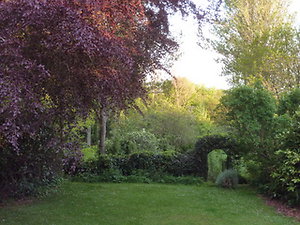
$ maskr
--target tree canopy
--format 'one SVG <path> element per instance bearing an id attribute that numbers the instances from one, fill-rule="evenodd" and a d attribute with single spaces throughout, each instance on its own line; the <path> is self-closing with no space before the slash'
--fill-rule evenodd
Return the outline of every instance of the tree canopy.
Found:
<path id="1" fill-rule="evenodd" d="M 223 107 L 223 111 L 225 118 L 234 129 L 235 136 L 244 152 L 258 152 L 259 157 L 266 155 L 269 149 L 272 145 L 270 142 L 270 138 L 273 134 L 274 120 L 274 115 L 276 111 L 276 103 L 274 98 L 271 93 L 261 87 L 258 84 L 256 87 L 242 86 L 229 90 L 221 99 L 221 107 Z"/>
<path id="2" fill-rule="evenodd" d="M 272 92 L 277 94 L 283 91 L 299 86 L 299 71 L 298 67 L 299 43 L 298 32 L 293 26 L 293 20 L 288 11 L 288 1 L 284 0 L 276 0 L 272 1 L 266 0 L 229 0 L 225 2 L 224 17 L 216 23 L 214 32 L 218 38 L 213 43 L 214 49 L 223 56 L 220 60 L 224 63 L 223 74 L 229 77 L 232 84 L 252 84 L 259 80 L 266 87 Z"/>
<path id="3" fill-rule="evenodd" d="M 49 1 L 25 0 L 0 1 L 0 82 L 1 86 L 0 97 L 0 129 L 1 143 L 7 142 L 17 147 L 17 140 L 24 133 L 34 134 L 37 127 L 44 123 L 55 123 L 62 127 L 66 121 L 71 122 L 76 116 L 86 114 L 91 108 L 98 109 L 103 106 L 115 108 L 123 108 L 137 97 L 144 93 L 143 82 L 147 74 L 164 67 L 161 61 L 164 56 L 173 54 L 179 46 L 170 35 L 168 19 L 169 14 L 176 11 L 186 14 L 192 12 L 200 19 L 202 19 L 195 6 L 190 0 L 176 1 L 137 0 L 133 1 L 80 1 L 74 0 L 70 1 L 62 0 Z"/>
<path id="4" fill-rule="evenodd" d="M 26 186 L 24 193 L 32 193 L 33 183 L 37 185 L 51 183 L 58 174 L 62 164 L 75 168 L 75 163 L 79 161 L 80 152 L 74 153 L 78 148 L 71 143 L 78 141 L 70 131 L 71 126 L 75 126 L 79 118 L 84 119 L 92 110 L 96 111 L 98 116 L 105 110 L 113 110 L 127 107 L 131 103 L 138 97 L 146 93 L 144 83 L 146 76 L 154 72 L 158 69 L 167 69 L 163 59 L 167 56 L 172 56 L 178 48 L 178 44 L 170 33 L 168 15 L 179 11 L 183 16 L 192 13 L 200 22 L 206 13 L 198 9 L 192 1 L 188 0 L 51 0 L 0 0 L 0 158 L 0 194 L 5 193 L 9 195 Z"/>

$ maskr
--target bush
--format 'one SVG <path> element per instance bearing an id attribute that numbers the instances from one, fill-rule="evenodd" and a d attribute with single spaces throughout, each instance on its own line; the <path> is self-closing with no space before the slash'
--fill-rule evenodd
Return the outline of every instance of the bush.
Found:
<path id="1" fill-rule="evenodd" d="M 124 135 L 124 131 L 120 130 L 116 130 L 113 135 L 112 138 L 107 140 L 107 152 L 117 154 L 130 154 L 136 152 L 141 152 L 146 150 L 148 151 L 155 152 L 160 151 L 160 140 L 152 133 L 143 129 L 142 130 L 132 131 L 125 134 Z"/>
<path id="2" fill-rule="evenodd" d="M 184 177 L 197 175 L 197 172 L 193 152 L 188 152 L 184 154 L 176 153 L 172 151 L 160 152 L 162 153 L 146 152 L 135 153 L 128 155 L 100 155 L 97 160 L 82 161 L 80 167 L 77 168 L 76 173 L 70 174 L 80 178 L 83 180 L 91 180 L 95 179 L 101 181 L 108 181 L 115 182 L 114 179 L 105 177 L 105 173 L 110 173 L 117 170 L 119 174 L 128 177 L 125 179 L 137 180 L 144 179 L 146 184 L 148 178 L 155 182 L 163 182 L 159 180 L 169 180 L 166 176 L 177 177 Z M 184 183 L 186 181 L 179 181 Z"/>
<path id="3" fill-rule="evenodd" d="M 87 172 L 80 173 L 75 176 L 71 177 L 71 179 L 72 181 L 85 182 L 93 183 L 98 182 L 106 182 L 119 183 L 124 182 L 126 181 L 126 177 L 122 175 L 120 171 L 119 170 L 109 169 L 110 170 L 105 170 L 100 174 L 98 174 Z"/>
<path id="4" fill-rule="evenodd" d="M 142 152 L 140 153 L 134 153 L 130 155 L 129 155 L 125 171 L 127 171 L 124 173 L 130 174 L 135 170 L 146 170 L 155 171 L 161 166 L 163 166 L 163 162 L 160 154 L 154 154 L 150 152 Z"/>
<path id="5" fill-rule="evenodd" d="M 55 146 L 50 147 L 49 143 L 54 140 L 54 133 L 52 129 L 45 127 L 34 135 L 24 135 L 18 139 L 19 150 L 15 150 L 8 142 L 4 141 L 0 146 L 0 200 L 8 197 L 19 198 L 30 195 L 35 195 L 39 194 L 41 187 L 45 187 L 56 182 L 59 175 L 61 175 L 62 169 L 62 165 L 60 155 L 60 151 L 57 150 Z"/>
<path id="6" fill-rule="evenodd" d="M 64 173 L 69 174 L 75 174 L 82 160 L 82 154 L 79 148 L 79 144 L 75 142 L 72 142 L 64 144 L 62 151 L 63 153 L 63 157 L 62 161 Z"/>
<path id="7" fill-rule="evenodd" d="M 229 169 L 231 170 L 226 170 L 219 174 L 216 180 L 216 184 L 221 187 L 226 188 L 235 188 L 237 186 L 238 182 L 238 174 L 235 170 Z"/>
<path id="8" fill-rule="evenodd" d="M 107 170 L 102 173 L 97 175 L 98 174 L 85 173 L 81 173 L 71 178 L 74 181 L 94 183 L 95 182 L 106 182 L 119 183 L 123 182 L 132 183 L 156 183 L 173 184 L 196 185 L 202 184 L 203 180 L 199 177 L 187 176 L 180 176 L 178 177 L 166 174 L 158 173 L 154 174 L 143 170 L 138 170 L 134 171 L 131 175 L 126 176 L 122 175 L 120 171 L 116 170 Z"/>
<path id="9" fill-rule="evenodd" d="M 150 183 L 154 181 L 151 178 L 150 173 L 147 172 L 142 170 L 135 170 L 137 171 L 132 171 L 134 172 L 130 175 L 126 177 L 125 176 L 125 181 L 129 183 Z"/>
<path id="10" fill-rule="evenodd" d="M 195 175 L 193 176 L 199 175 L 197 168 L 198 164 L 199 163 L 195 160 L 195 156 L 193 151 L 188 151 L 188 152 L 180 154 L 176 154 L 170 159 L 166 165 L 165 170 L 166 172 L 175 176 L 180 176 Z"/>
<path id="11" fill-rule="evenodd" d="M 177 151 L 181 151 L 183 152 L 189 149 L 193 148 L 193 146 L 199 133 L 198 125 L 199 123 L 194 115 L 189 112 L 170 107 L 167 107 L 158 111 L 148 111 L 144 119 L 148 123 L 149 129 L 152 133 L 158 137 L 165 139 L 169 146 L 173 146 Z"/>
<path id="12" fill-rule="evenodd" d="M 300 153 L 299 148 L 300 140 L 299 142 L 300 132 L 300 112 L 288 107 L 286 109 L 292 117 L 286 117 L 289 124 L 286 129 L 281 128 L 280 132 L 278 132 L 278 142 L 280 142 L 279 150 L 273 152 L 271 158 L 269 157 L 267 162 L 263 162 L 260 166 L 263 173 L 263 179 L 259 179 L 260 189 L 263 193 L 269 195 L 270 197 L 280 199 L 285 201 L 291 205 L 300 205 Z M 286 114 L 282 116 L 288 116 Z"/>
<path id="13" fill-rule="evenodd" d="M 97 158 L 98 147 L 95 145 L 87 147 L 86 147 L 81 150 L 81 151 L 83 155 L 83 160 L 86 161 L 98 159 Z"/>
<path id="14" fill-rule="evenodd" d="M 280 150 L 275 153 L 278 155 L 280 163 L 275 169 L 270 176 L 273 178 L 272 183 L 269 187 L 269 191 L 273 191 L 273 197 L 282 198 L 280 199 L 286 200 L 289 204 L 294 205 L 300 205 L 300 154 L 298 151 L 286 150 L 284 151 Z"/>
<path id="15" fill-rule="evenodd" d="M 180 153 L 176 153 L 172 151 L 157 153 L 151 152 L 143 152 L 130 154 L 129 156 L 111 156 L 112 164 L 113 168 L 117 168 L 121 170 L 124 175 L 131 175 L 134 171 L 138 170 L 151 171 L 151 173 L 159 173 L 170 174 L 176 176 L 193 175 L 197 174 L 196 170 L 195 161 L 192 152 L 188 152 L 184 154 Z"/>

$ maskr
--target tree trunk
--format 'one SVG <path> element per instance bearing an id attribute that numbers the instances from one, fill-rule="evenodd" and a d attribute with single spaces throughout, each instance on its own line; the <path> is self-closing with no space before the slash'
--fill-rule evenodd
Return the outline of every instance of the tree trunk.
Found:
<path id="1" fill-rule="evenodd" d="M 90 146 L 91 146 L 91 128 L 90 125 L 87 129 L 87 139 L 86 142 L 87 140 L 87 145 Z"/>
<path id="2" fill-rule="evenodd" d="M 228 169 L 232 169 L 232 163 L 233 165 L 232 161 L 232 158 L 228 155 L 227 154 L 226 165 L 227 170 Z"/>
<path id="3" fill-rule="evenodd" d="M 100 121 L 99 138 L 99 153 L 101 154 L 105 154 L 106 152 L 105 147 L 106 131 L 106 127 L 108 116 L 105 108 L 103 107 L 100 112 Z"/>

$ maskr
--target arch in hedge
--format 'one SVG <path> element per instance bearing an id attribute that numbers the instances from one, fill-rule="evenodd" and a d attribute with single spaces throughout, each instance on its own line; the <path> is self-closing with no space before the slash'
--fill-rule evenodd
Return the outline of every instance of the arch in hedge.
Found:
<path id="1" fill-rule="evenodd" d="M 195 145 L 194 155 L 195 159 L 195 164 L 198 175 L 202 177 L 206 180 L 207 180 L 208 172 L 208 154 L 212 151 L 217 149 L 221 149 L 227 154 L 227 158 L 226 167 L 229 168 L 231 167 L 231 163 L 233 159 L 237 157 L 237 144 L 232 138 L 224 136 L 218 135 L 212 135 L 210 136 L 206 136 L 198 140 Z"/>

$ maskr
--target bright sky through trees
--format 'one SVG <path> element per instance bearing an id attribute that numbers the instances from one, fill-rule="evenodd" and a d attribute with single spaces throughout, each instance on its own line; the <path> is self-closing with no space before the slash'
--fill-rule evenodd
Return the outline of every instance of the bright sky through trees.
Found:
<path id="1" fill-rule="evenodd" d="M 197 45 L 196 22 L 191 19 L 187 19 L 186 21 L 182 21 L 180 17 L 173 17 L 173 29 L 175 33 L 182 33 L 182 41 L 181 50 L 182 54 L 179 58 L 174 64 L 172 68 L 172 73 L 177 77 L 186 77 L 191 81 L 198 84 L 202 84 L 207 87 L 211 87 L 223 89 L 227 89 L 231 87 L 229 85 L 226 81 L 225 77 L 220 76 L 222 69 L 222 65 L 217 63 L 215 60 L 218 56 L 214 51 L 209 49 L 207 50 L 203 49 Z M 292 0 L 290 8 L 291 12 L 296 12 L 296 22 L 297 26 L 300 26 L 300 0 Z M 208 26 L 204 30 L 207 37 L 208 31 Z"/>

